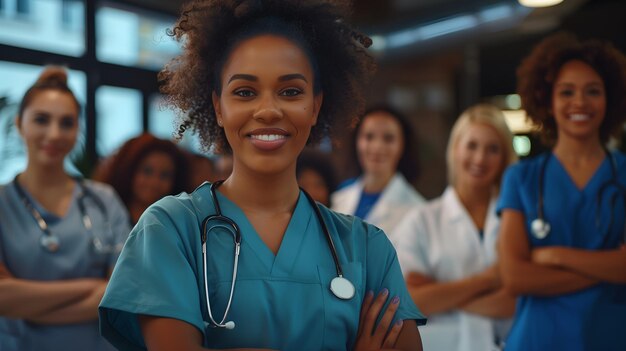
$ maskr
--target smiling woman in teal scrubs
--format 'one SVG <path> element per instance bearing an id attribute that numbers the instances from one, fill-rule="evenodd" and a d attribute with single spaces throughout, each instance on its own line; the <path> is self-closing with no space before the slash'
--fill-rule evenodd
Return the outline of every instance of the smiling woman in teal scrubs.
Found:
<path id="1" fill-rule="evenodd" d="M 525 108 L 534 122 L 541 126 L 542 136 L 554 145 L 550 152 L 521 162 L 508 169 L 504 177 L 498 208 L 502 215 L 500 238 L 500 254 L 503 283 L 509 291 L 519 296 L 514 323 L 506 343 L 506 351 L 567 350 L 571 351 L 626 350 L 626 249 L 624 243 L 626 192 L 626 158 L 621 152 L 604 149 L 609 137 L 622 129 L 626 114 L 626 57 L 609 44 L 595 41 L 580 41 L 569 35 L 560 34 L 546 39 L 537 46 L 518 70 L 518 89 Z"/>
<path id="2" fill-rule="evenodd" d="M 192 193 L 163 199 L 147 209 L 130 235 L 100 307 L 101 329 L 104 336 L 121 350 L 182 350 L 257 348 L 288 350 L 360 350 L 383 349 L 422 350 L 417 325 L 426 322 L 407 293 L 394 249 L 382 231 L 353 217 L 337 214 L 313 202 L 297 187 L 296 160 L 304 146 L 348 125 L 361 106 L 360 90 L 373 64 L 363 49 L 372 41 L 347 27 L 342 16 L 347 5 L 315 0 L 294 2 L 269 1 L 196 1 L 187 6 L 173 33 L 185 43 L 185 52 L 161 73 L 163 90 L 170 102 L 187 116 L 179 131 L 190 127 L 199 133 L 205 145 L 233 150 L 233 173 L 223 183 L 205 184 Z M 354 285 L 355 294 L 332 293 L 330 283 L 340 275 Z M 239 230 L 234 230 L 228 220 L 208 221 L 204 231 L 205 217 L 220 214 L 232 220 Z M 235 258 L 235 231 L 241 235 L 240 255 Z M 202 237 L 206 233 L 206 253 L 204 257 Z"/>

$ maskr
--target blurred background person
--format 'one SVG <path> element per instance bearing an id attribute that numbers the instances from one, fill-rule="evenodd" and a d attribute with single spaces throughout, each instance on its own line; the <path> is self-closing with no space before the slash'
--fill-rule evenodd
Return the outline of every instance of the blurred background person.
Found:
<path id="1" fill-rule="evenodd" d="M 216 180 L 216 174 L 215 165 L 212 159 L 200 154 L 194 153 L 189 153 L 188 157 L 190 169 L 189 174 L 190 186 L 187 191 L 191 192 L 197 187 L 206 181 L 212 182 Z"/>
<path id="2" fill-rule="evenodd" d="M 426 205 L 413 209 L 396 228 L 397 250 L 400 264 L 413 300 L 429 317 L 428 324 L 420 329 L 425 350 L 494 350 L 506 336 L 510 324 L 508 320 L 514 313 L 514 298 L 504 290 L 498 277 L 496 247 L 499 223 L 495 208 L 501 177 L 506 167 L 517 159 L 512 142 L 512 136 L 499 109 L 488 104 L 478 104 L 464 111 L 453 126 L 447 148 L 448 181 L 449 185 L 441 197 L 429 201 Z"/>
<path id="3" fill-rule="evenodd" d="M 507 350 L 626 350 L 626 249 L 624 242 L 626 191 L 626 159 L 623 153 L 607 150 L 605 146 L 611 136 L 621 133 L 626 114 L 626 57 L 607 42 L 581 40 L 561 32 L 540 42 L 518 68 L 518 92 L 531 120 L 539 126 L 544 140 L 553 150 L 519 163 L 505 172 L 498 208 L 502 219 L 499 249 L 503 282 L 506 288 L 519 297 L 515 319 L 507 344 Z"/>
<path id="4" fill-rule="evenodd" d="M 218 155 L 215 161 L 215 180 L 224 180 L 228 178 L 232 172 L 233 166 L 233 158 L 231 154 L 227 153 L 223 153 Z"/>
<path id="5" fill-rule="evenodd" d="M 306 149 L 299 155 L 296 166 L 296 175 L 299 186 L 311 195 L 313 199 L 329 208 L 331 207 L 330 196 L 336 189 L 336 180 L 334 167 L 332 161 L 328 155 L 320 151 L 312 149 Z"/>
<path id="6" fill-rule="evenodd" d="M 374 225 L 391 235 L 396 224 L 403 218 L 407 211 L 424 202 L 424 198 L 419 194 L 411 184 L 417 177 L 419 170 L 417 155 L 414 149 L 415 135 L 405 117 L 391 107 L 384 105 L 368 109 L 360 120 L 354 130 L 354 159 L 361 174 L 354 182 L 333 193 L 331 197 L 332 209 L 338 212 L 357 216 Z M 393 243 L 395 238 L 389 237 Z"/>
<path id="7" fill-rule="evenodd" d="M 124 143 L 116 153 L 107 160 L 94 172 L 93 179 L 110 184 L 118 193 L 129 212 L 131 224 L 134 225 L 146 208 L 164 196 L 177 194 L 189 189 L 189 161 L 183 152 L 171 141 L 157 138 L 149 133 L 145 133 L 137 137 L 131 139 Z"/>
<path id="8" fill-rule="evenodd" d="M 0 351 L 55 350 L 109 350 L 113 348 L 98 334 L 97 310 L 115 261 L 130 230 L 127 212 L 113 189 L 107 185 L 71 177 L 64 169 L 64 159 L 75 145 L 79 129 L 80 104 L 67 85 L 67 75 L 64 69 L 50 66 L 44 70 L 35 84 L 28 89 L 21 101 L 15 123 L 26 146 L 28 158 L 26 169 L 10 183 L 0 187 Z"/>

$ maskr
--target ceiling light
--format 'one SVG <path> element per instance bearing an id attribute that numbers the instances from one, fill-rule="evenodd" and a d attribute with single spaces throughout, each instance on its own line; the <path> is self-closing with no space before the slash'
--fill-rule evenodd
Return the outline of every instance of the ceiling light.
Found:
<path id="1" fill-rule="evenodd" d="M 564 1 L 562 0 L 518 0 L 519 3 L 524 6 L 529 7 L 547 7 L 555 5 L 560 3 Z"/>

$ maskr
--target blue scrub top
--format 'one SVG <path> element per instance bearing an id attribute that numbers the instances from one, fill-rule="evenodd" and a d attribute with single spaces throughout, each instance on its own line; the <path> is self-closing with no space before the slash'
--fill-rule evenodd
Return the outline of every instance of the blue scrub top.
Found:
<path id="1" fill-rule="evenodd" d="M 583 189 L 577 188 L 560 162 L 551 152 L 519 163 L 509 168 L 504 175 L 498 210 L 511 209 L 523 213 L 526 221 L 526 230 L 531 248 L 550 246 L 564 246 L 589 250 L 615 249 L 624 242 L 625 220 L 624 196 L 615 185 L 607 185 L 600 194 L 601 188 L 612 180 L 611 158 L 607 157 Z M 506 343 L 506 351 L 561 350 L 575 351 L 616 350 L 626 351 L 626 285 L 601 283 L 589 288 L 559 296 L 521 296 L 518 300 L 515 321 Z M 538 183 L 545 157 L 549 157 L 543 175 L 543 207 L 544 219 L 551 225 L 551 231 L 545 239 L 535 239 L 530 229 L 530 223 L 538 217 Z M 617 180 L 622 187 L 626 186 L 626 158 L 622 153 L 612 152 L 616 165 Z M 596 214 L 600 216 L 599 227 L 596 223 Z M 612 215 L 613 222 L 609 229 Z"/>
<path id="2" fill-rule="evenodd" d="M 145 350 L 144 343 L 137 320 L 138 313 L 178 319 L 194 326 L 203 333 L 205 346 L 212 348 L 254 347 L 287 350 L 343 350 L 352 348 L 356 339 L 361 303 L 365 293 L 370 290 L 377 292 L 384 288 L 390 289 L 390 296 L 400 296 L 400 304 L 395 319 L 415 319 L 419 325 L 426 323 L 424 318 L 412 301 L 406 289 L 394 249 L 384 233 L 379 229 L 354 217 L 341 215 L 320 206 L 325 221 L 335 243 L 344 274 L 356 286 L 356 295 L 349 301 L 339 300 L 329 290 L 330 280 L 336 276 L 335 266 L 325 237 L 312 207 L 305 196 L 301 193 L 277 255 L 273 254 L 258 235 L 239 207 L 218 192 L 218 197 L 223 214 L 233 219 L 240 226 L 242 241 L 236 285 L 228 320 L 236 323 L 234 330 L 206 327 L 205 321 L 209 321 L 205 302 L 200 233 L 200 226 L 205 216 L 215 213 L 209 186 L 208 182 L 192 193 L 161 199 L 145 212 L 132 232 L 115 269 L 100 307 L 101 333 L 120 350 Z M 207 275 L 213 317 L 218 321 L 222 319 L 230 291 L 234 258 L 233 234 L 216 225 L 207 237 Z"/>
<path id="3" fill-rule="evenodd" d="M 130 230 L 127 212 L 113 189 L 107 185 L 86 180 L 85 185 L 106 207 L 107 222 L 105 215 L 90 196 L 84 198 L 85 209 L 93 224 L 93 232 L 88 232 L 84 227 L 78 201 L 81 191 L 80 187 L 75 187 L 71 205 L 65 217 L 59 217 L 47 211 L 24 190 L 26 194 L 48 224 L 51 232 L 60 239 L 60 249 L 56 252 L 52 253 L 43 248 L 39 241 L 43 234 L 32 215 L 25 207 L 13 183 L 0 186 L 0 264 L 4 264 L 14 277 L 27 280 L 50 281 L 83 278 L 105 278 L 117 259 L 118 253 L 103 254 L 95 252 L 92 242 L 93 236 L 98 236 L 103 243 L 108 246 L 124 243 Z M 106 350 L 114 349 L 98 334 L 98 321 L 68 325 L 48 326 L 38 325 L 22 320 L 17 320 L 0 317 L 0 350 L 5 351 Z"/>

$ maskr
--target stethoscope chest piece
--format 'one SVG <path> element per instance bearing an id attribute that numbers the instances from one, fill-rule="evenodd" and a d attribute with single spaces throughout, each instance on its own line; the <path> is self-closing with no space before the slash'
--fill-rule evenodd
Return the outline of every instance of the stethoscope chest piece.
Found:
<path id="1" fill-rule="evenodd" d="M 355 288 L 353 284 L 348 280 L 342 276 L 339 276 L 332 279 L 330 285 L 330 289 L 333 294 L 338 298 L 344 300 L 348 300 L 353 298 L 355 294 Z"/>
<path id="2" fill-rule="evenodd" d="M 42 235 L 40 239 L 40 243 L 42 247 L 43 247 L 47 250 L 52 253 L 57 252 L 60 246 L 60 242 L 58 238 L 54 235 Z"/>
<path id="3" fill-rule="evenodd" d="M 549 223 L 548 223 L 544 220 L 540 218 L 537 218 L 531 222 L 531 230 L 536 239 L 542 239 L 546 238 L 549 233 L 551 228 Z"/>

